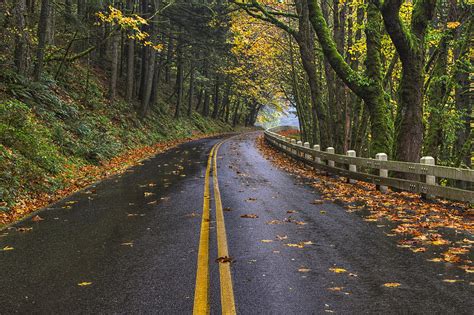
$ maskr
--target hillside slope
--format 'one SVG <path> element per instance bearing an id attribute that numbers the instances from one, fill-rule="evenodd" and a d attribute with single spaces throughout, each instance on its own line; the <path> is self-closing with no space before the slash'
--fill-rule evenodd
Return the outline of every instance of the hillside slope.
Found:
<path id="1" fill-rule="evenodd" d="M 35 208 L 55 199 L 54 194 L 66 194 L 133 163 L 182 139 L 232 130 L 230 126 L 219 121 L 206 118 L 195 112 L 189 117 L 174 119 L 168 114 L 167 105 L 164 100 L 151 111 L 145 119 L 139 119 L 133 104 L 129 104 L 120 98 L 111 103 L 107 100 L 105 79 L 101 80 L 102 72 L 88 72 L 81 65 L 73 65 L 65 75 L 56 80 L 50 76 L 42 83 L 34 83 L 7 69 L 0 70 L 0 224 L 4 224 L 30 212 Z"/>

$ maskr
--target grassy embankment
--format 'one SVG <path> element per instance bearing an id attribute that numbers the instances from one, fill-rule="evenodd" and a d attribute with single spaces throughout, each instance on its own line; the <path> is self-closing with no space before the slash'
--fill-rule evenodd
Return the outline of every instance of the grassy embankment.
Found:
<path id="1" fill-rule="evenodd" d="M 84 67 L 77 65 L 70 68 L 67 74 L 56 80 L 49 76 L 44 83 L 34 83 L 7 69 L 0 69 L 0 225 L 13 221 L 50 201 L 54 201 L 56 193 L 66 194 L 105 176 L 100 170 L 106 168 L 106 175 L 119 171 L 124 166 L 111 164 L 132 164 L 142 158 L 168 147 L 155 145 L 164 142 L 174 144 L 176 140 L 206 134 L 230 131 L 230 127 L 224 123 L 206 118 L 195 112 L 188 118 L 173 119 L 169 113 L 168 105 L 163 101 L 152 109 L 146 119 L 139 119 L 133 106 L 120 98 L 113 102 L 108 101 L 106 95 L 106 81 L 101 78 L 101 73 L 87 72 Z"/>

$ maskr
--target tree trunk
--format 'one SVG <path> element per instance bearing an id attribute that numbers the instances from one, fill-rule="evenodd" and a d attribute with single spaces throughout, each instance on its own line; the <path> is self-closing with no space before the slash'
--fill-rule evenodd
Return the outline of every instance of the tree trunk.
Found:
<path id="1" fill-rule="evenodd" d="M 109 85 L 109 100 L 111 101 L 115 100 L 116 96 L 116 92 L 118 73 L 119 51 L 119 41 L 120 39 L 119 34 L 114 34 L 111 39 L 111 67 Z"/>
<path id="2" fill-rule="evenodd" d="M 395 125 L 395 134 L 396 138 L 395 149 L 395 159 L 401 161 L 414 162 L 418 162 L 421 154 L 423 139 L 423 85 L 424 81 L 425 37 L 429 21 L 432 19 L 437 0 L 418 0 L 414 5 L 411 27 L 409 31 L 401 20 L 399 14 L 401 3 L 399 0 L 385 0 L 381 8 L 386 31 L 391 38 L 400 58 L 402 65 L 402 75 L 399 88 L 399 101 L 397 115 Z"/>
<path id="3" fill-rule="evenodd" d="M 176 60 L 177 65 L 176 88 L 177 99 L 175 112 L 174 117 L 177 118 L 180 116 L 180 110 L 183 102 L 184 88 L 183 84 L 184 82 L 184 71 L 183 48 L 183 29 L 181 28 L 178 30 L 179 34 L 177 46 L 177 62 Z"/>
<path id="4" fill-rule="evenodd" d="M 127 67 L 126 90 L 126 99 L 129 103 L 133 97 L 134 85 L 135 77 L 134 79 L 135 67 L 135 40 L 132 38 L 128 38 L 127 43 Z M 133 0 L 127 0 L 127 8 L 130 13 L 133 11 Z"/>
<path id="5" fill-rule="evenodd" d="M 218 117 L 219 111 L 219 105 L 220 97 L 219 99 L 220 89 L 220 78 L 219 74 L 216 74 L 215 84 L 214 89 L 214 96 L 213 107 L 212 118 L 215 119 Z"/>
<path id="6" fill-rule="evenodd" d="M 27 33 L 24 31 L 26 27 L 25 14 L 26 5 L 25 0 L 17 0 L 13 10 L 15 18 L 15 25 L 16 33 L 15 38 L 14 61 L 17 70 L 20 75 L 26 75 L 27 71 L 27 45 L 28 47 L 27 38 Z"/>
<path id="7" fill-rule="evenodd" d="M 188 104 L 187 115 L 189 117 L 192 115 L 192 111 L 194 94 L 194 84 L 195 68 L 193 62 L 191 61 L 190 77 L 189 82 L 188 100 Z"/>
<path id="8" fill-rule="evenodd" d="M 50 8 L 50 0 L 42 0 L 41 6 L 41 10 L 37 33 L 38 39 L 38 45 L 36 55 L 36 61 L 34 70 L 34 74 L 33 76 L 36 81 L 39 81 L 41 77 L 43 71 L 45 50 L 46 42 L 46 38 L 48 30 L 48 23 Z"/>

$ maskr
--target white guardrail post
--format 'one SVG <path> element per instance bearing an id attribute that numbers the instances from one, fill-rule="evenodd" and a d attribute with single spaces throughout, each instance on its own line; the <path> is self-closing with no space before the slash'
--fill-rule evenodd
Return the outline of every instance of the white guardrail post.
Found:
<path id="1" fill-rule="evenodd" d="M 327 153 L 333 154 L 335 153 L 335 149 L 332 147 L 328 147 L 326 150 Z M 335 167 L 335 162 L 331 160 L 328 159 L 327 164 L 328 162 L 328 166 L 333 167 Z"/>
<path id="2" fill-rule="evenodd" d="M 346 154 L 347 156 L 352 157 L 356 157 L 356 151 L 354 150 L 348 150 Z M 356 172 L 357 172 L 357 166 L 355 165 L 349 164 L 349 171 Z M 356 183 L 356 180 L 348 178 L 348 182 L 353 184 Z"/>
<path id="3" fill-rule="evenodd" d="M 320 145 L 313 145 L 313 150 L 318 151 L 320 151 Z M 315 157 L 315 159 L 314 159 L 317 164 L 321 164 L 321 159 L 319 157 Z"/>
<path id="4" fill-rule="evenodd" d="M 311 156 L 310 154 L 306 154 L 305 152 L 304 156 L 306 159 L 311 160 Z M 307 148 L 311 147 L 310 146 L 309 142 L 304 142 L 303 146 Z"/>
<path id="5" fill-rule="evenodd" d="M 296 144 L 296 140 L 295 139 L 291 139 L 291 144 L 295 145 Z M 293 154 L 297 154 L 297 153 L 296 149 L 291 149 L 291 151 Z"/>
<path id="6" fill-rule="evenodd" d="M 383 161 L 387 161 L 388 159 L 388 157 L 386 153 L 377 153 L 375 159 L 378 160 Z M 388 170 L 386 169 L 379 169 L 379 176 L 382 177 L 388 177 Z M 377 190 L 381 191 L 383 193 L 387 193 L 388 189 L 388 187 L 387 186 L 377 185 Z"/>
<path id="7" fill-rule="evenodd" d="M 298 156 L 303 157 L 304 155 L 304 153 L 300 152 L 297 150 L 297 152 Z M 302 144 L 303 146 L 302 141 L 297 141 L 297 145 L 300 146 L 302 146 Z"/>
<path id="8" fill-rule="evenodd" d="M 429 156 L 425 156 L 420 159 L 420 163 L 423 164 L 431 165 L 435 165 L 435 160 L 433 157 Z M 436 183 L 436 177 L 431 175 L 425 175 L 426 179 L 425 180 L 426 184 L 435 185 Z M 423 197 L 427 199 L 434 199 L 435 197 L 436 196 L 425 194 L 423 194 Z"/>

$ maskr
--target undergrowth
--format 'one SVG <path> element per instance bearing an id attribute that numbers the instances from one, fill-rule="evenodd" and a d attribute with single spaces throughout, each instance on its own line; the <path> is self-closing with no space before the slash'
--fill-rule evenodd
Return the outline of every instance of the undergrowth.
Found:
<path id="1" fill-rule="evenodd" d="M 119 99 L 111 103 L 106 99 L 105 82 L 101 82 L 101 74 L 90 71 L 80 65 L 73 65 L 60 78 L 54 79 L 52 75 L 47 76 L 43 82 L 37 83 L 30 81 L 7 68 L 0 71 L 0 211 L 8 211 L 18 199 L 29 194 L 54 191 L 61 188 L 69 177 L 74 176 L 73 170 L 86 165 L 98 165 L 120 154 L 129 150 L 163 141 L 189 137 L 197 133 L 207 133 L 229 131 L 230 127 L 224 123 L 206 118 L 195 112 L 189 117 L 174 119 L 165 110 L 169 105 L 162 102 L 153 108 L 146 119 L 138 119 L 134 105 Z"/>

